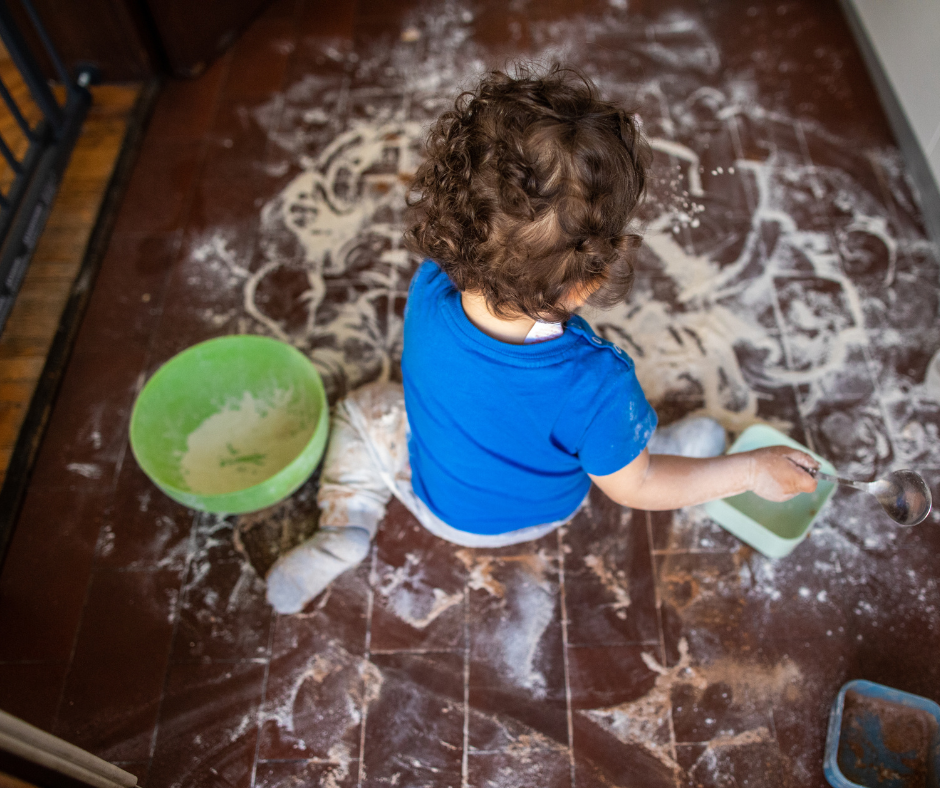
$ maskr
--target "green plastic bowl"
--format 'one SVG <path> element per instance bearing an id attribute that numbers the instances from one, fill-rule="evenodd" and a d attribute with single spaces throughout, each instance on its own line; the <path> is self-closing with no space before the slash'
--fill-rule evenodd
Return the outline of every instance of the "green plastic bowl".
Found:
<path id="1" fill-rule="evenodd" d="M 195 510 L 232 514 L 255 511 L 272 505 L 293 493 L 309 478 L 322 457 L 328 436 L 328 404 L 320 376 L 308 358 L 288 344 L 267 337 L 240 335 L 216 338 L 196 345 L 173 357 L 154 374 L 137 397 L 130 421 L 130 443 L 136 460 L 150 479 L 171 498 Z"/>
<path id="2" fill-rule="evenodd" d="M 750 492 L 706 503 L 702 507 L 711 519 L 765 556 L 771 558 L 782 558 L 794 550 L 797 545 L 805 539 L 814 521 L 835 490 L 835 483 L 820 480 L 814 493 L 800 493 L 786 502 L 770 502 Z M 831 474 L 837 473 L 831 464 L 794 440 L 768 425 L 756 424 L 747 428 L 726 453 L 743 452 L 770 446 L 783 445 L 804 451 L 819 461 L 821 470 Z"/>

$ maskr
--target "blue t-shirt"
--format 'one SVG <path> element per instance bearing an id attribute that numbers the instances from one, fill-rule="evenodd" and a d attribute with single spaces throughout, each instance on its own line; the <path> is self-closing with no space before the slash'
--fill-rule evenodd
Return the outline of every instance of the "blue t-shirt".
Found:
<path id="1" fill-rule="evenodd" d="M 625 467 L 643 451 L 656 425 L 656 417 L 636 378 L 633 362 L 622 349 L 600 338 L 580 316 L 570 318 L 561 337 L 538 344 L 512 345 L 489 337 L 474 326 L 463 311 L 459 292 L 435 262 L 422 263 L 412 281 L 406 306 L 402 366 L 405 401 L 411 432 L 409 446 L 413 488 L 421 500 L 444 522 L 457 529 L 479 534 L 496 534 L 567 518 L 578 506 L 592 484 L 587 474 L 606 475 Z"/>

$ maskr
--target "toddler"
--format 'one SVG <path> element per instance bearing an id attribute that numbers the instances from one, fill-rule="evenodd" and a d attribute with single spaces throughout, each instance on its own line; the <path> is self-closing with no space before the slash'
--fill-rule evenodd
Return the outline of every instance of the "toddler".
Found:
<path id="1" fill-rule="evenodd" d="M 634 254 L 641 240 L 626 230 L 644 191 L 650 152 L 634 118 L 613 104 L 600 100 L 594 87 L 577 72 L 556 66 L 539 73 L 521 67 L 514 76 L 493 71 L 440 118 L 428 136 L 428 157 L 415 176 L 411 201 L 413 223 L 406 235 L 409 246 L 426 259 L 412 279 L 405 314 L 402 384 L 374 383 L 355 391 L 337 405 L 319 489 L 320 527 L 315 536 L 281 558 L 268 574 L 268 600 L 281 613 L 297 612 L 336 577 L 365 558 L 391 495 L 399 498 L 425 528 L 444 539 L 467 547 L 496 547 L 537 538 L 566 523 L 581 506 L 592 483 L 621 505 L 648 510 L 674 509 L 748 491 L 777 502 L 815 489 L 813 458 L 782 446 L 723 456 L 725 431 L 712 419 L 692 419 L 655 432 L 657 418 L 637 380 L 632 361 L 622 349 L 598 336 L 575 311 L 584 304 L 606 307 L 625 299 L 632 283 Z"/>

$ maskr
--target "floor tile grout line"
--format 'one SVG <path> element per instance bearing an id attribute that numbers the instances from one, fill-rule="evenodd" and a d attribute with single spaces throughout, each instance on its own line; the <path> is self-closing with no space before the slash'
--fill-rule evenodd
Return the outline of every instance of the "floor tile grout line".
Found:
<path id="1" fill-rule="evenodd" d="M 310 757 L 312 758 L 269 758 L 261 759 L 260 763 L 268 764 L 293 763 L 300 763 L 333 766 L 341 765 L 343 761 L 327 758 Z M 350 759 L 351 762 L 358 759 Z"/>
<path id="2" fill-rule="evenodd" d="M 743 148 L 741 141 L 737 114 L 732 114 L 725 121 L 725 127 L 728 132 L 731 139 L 735 157 L 735 166 L 738 167 L 740 162 L 746 161 Z M 756 211 L 756 206 L 755 198 L 752 192 L 752 182 L 748 179 L 742 178 L 743 189 L 749 213 L 753 216 Z"/>
<path id="3" fill-rule="evenodd" d="M 175 565 L 155 563 L 145 564 L 134 563 L 126 565 L 113 565 L 96 558 L 94 570 L 110 574 L 126 574 L 167 571 L 168 572 L 183 571 L 185 567 L 185 563 L 180 563 Z"/>
<path id="4" fill-rule="evenodd" d="M 109 486 L 112 499 L 116 496 L 119 484 L 119 480 L 127 454 L 129 446 L 129 439 L 122 441 L 117 460 L 113 472 L 113 477 Z M 133 388 L 133 392 L 130 398 L 130 408 L 127 417 L 127 423 L 124 431 L 129 432 L 131 412 L 139 394 L 145 382 L 146 374 L 146 369 L 141 369 L 134 382 Z"/>
<path id="5" fill-rule="evenodd" d="M 818 452 L 812 430 L 810 428 L 810 422 L 807 414 L 803 412 L 800 401 L 800 392 L 796 384 L 790 384 L 789 387 L 792 392 L 796 409 L 796 414 L 807 448 L 812 452 Z"/>
<path id="6" fill-rule="evenodd" d="M 470 670 L 470 599 L 469 576 L 465 579 L 464 598 L 464 649 L 463 680 L 464 687 L 463 698 L 464 709 L 463 732 L 463 748 L 461 766 L 461 782 L 462 788 L 469 788 L 469 721 L 470 717 L 469 694 Z"/>
<path id="7" fill-rule="evenodd" d="M 558 571 L 559 591 L 559 599 L 561 619 L 563 662 L 565 682 L 566 714 L 569 748 L 569 762 L 571 787 L 575 788 L 576 782 L 576 767 L 574 749 L 574 734 L 570 672 L 568 649 L 568 624 L 566 600 L 565 575 L 565 547 L 564 540 L 565 528 L 558 528 L 556 534 L 559 567 Z"/>
<path id="8" fill-rule="evenodd" d="M 52 719 L 52 732 L 57 728 L 65 699 L 65 691 L 72 671 L 79 638 L 85 617 L 93 579 L 95 574 L 94 557 L 94 548 L 93 548 L 91 565 L 88 578 L 86 582 L 81 611 L 77 621 L 65 670 L 55 710 Z M 97 536 L 95 542 L 97 546 Z"/>
<path id="9" fill-rule="evenodd" d="M 647 511 L 645 514 L 648 542 L 650 546 L 650 566 L 653 583 L 657 621 L 659 633 L 659 644 L 662 668 L 668 670 L 668 660 L 662 614 L 662 601 L 655 557 L 656 553 L 652 550 L 653 540 L 651 513 Z M 671 753 L 673 761 L 677 763 L 677 747 L 674 722 L 672 712 L 672 702 L 670 697 L 668 703 L 668 718 Z"/>
<path id="10" fill-rule="evenodd" d="M 416 655 L 455 654 L 463 654 L 466 650 L 462 647 L 454 647 L 452 648 L 434 648 L 422 649 L 418 648 L 412 649 L 407 648 L 397 649 L 376 649 L 370 650 L 370 655 L 388 656 L 401 654 Z"/>
<path id="11" fill-rule="evenodd" d="M 256 716 L 256 739 L 250 776 L 249 787 L 254 788 L 257 775 L 257 768 L 259 761 L 260 748 L 262 739 L 262 726 L 269 680 L 271 663 L 273 656 L 273 645 L 275 633 L 279 617 L 272 612 L 269 615 L 269 634 L 267 648 L 267 658 L 264 664 L 260 702 Z"/>
<path id="12" fill-rule="evenodd" d="M 601 649 L 614 649 L 639 647 L 648 648 L 658 648 L 661 643 L 658 635 L 656 639 L 642 640 L 628 640 L 606 641 L 600 640 L 593 642 L 568 642 L 568 649 L 576 651 L 580 650 Z"/>
<path id="13" fill-rule="evenodd" d="M 757 219 L 762 200 L 761 188 L 758 186 L 757 202 L 754 207 L 752 223 L 752 232 L 758 232 L 758 245 L 762 265 L 769 273 L 771 280 L 769 290 L 773 315 L 784 356 L 784 361 L 788 369 L 793 368 L 793 352 L 788 339 L 787 325 L 784 319 L 778 291 L 774 279 L 774 271 L 770 270 L 771 253 L 767 247 L 767 243 L 763 235 L 754 224 Z M 763 196 L 765 203 L 769 198 L 766 192 L 770 189 L 769 185 L 765 184 L 765 192 Z M 798 397 L 797 399 L 797 410 L 800 411 Z M 770 145 L 775 146 L 772 141 Z M 772 154 L 768 161 L 774 156 Z M 773 166 L 768 164 L 764 166 Z"/>
<path id="14" fill-rule="evenodd" d="M 344 71 L 339 90 L 339 95 L 337 99 L 335 114 L 335 122 L 330 124 L 337 130 L 337 135 L 342 133 L 345 125 L 348 121 L 347 114 L 351 89 L 351 77 L 349 73 L 349 68 L 348 63 L 344 66 Z"/>
<path id="15" fill-rule="evenodd" d="M 800 148 L 800 153 L 809 169 L 810 175 L 811 188 L 817 201 L 822 199 L 824 195 L 824 190 L 819 181 L 819 174 L 816 166 L 812 159 L 802 123 L 797 119 L 793 121 L 793 125 Z"/>
<path id="16" fill-rule="evenodd" d="M 263 657 L 231 658 L 203 657 L 188 657 L 190 658 L 176 659 L 172 659 L 173 665 L 264 665 L 267 660 Z"/>
<path id="17" fill-rule="evenodd" d="M 151 737 L 149 756 L 147 760 L 147 772 L 149 776 L 153 766 L 162 712 L 169 682 L 170 672 L 173 666 L 172 655 L 180 623 L 182 610 L 188 590 L 187 582 L 196 550 L 196 542 L 198 530 L 198 522 L 202 515 L 196 512 L 192 518 L 186 564 L 183 571 L 183 579 L 177 599 L 173 626 L 162 688 L 156 711 L 156 719 Z"/>
<path id="18" fill-rule="evenodd" d="M 771 301 L 774 320 L 784 354 L 784 359 L 789 369 L 792 365 L 792 353 L 787 340 L 787 334 L 777 291 L 775 285 L 769 288 L 771 295 Z M 752 217 L 750 232 L 758 232 L 754 225 L 761 204 L 760 187 L 756 196 L 751 193 L 749 182 L 745 182 L 745 193 L 749 209 Z M 740 158 L 744 159 L 744 153 L 740 138 L 740 131 L 736 115 L 727 119 L 727 127 L 732 138 L 732 145 Z M 759 234 L 758 239 L 758 247 L 763 265 L 767 266 L 770 258 L 765 239 Z M 797 396 L 797 408 L 799 413 L 799 404 Z M 766 160 L 763 166 L 768 166 Z"/>
<path id="19" fill-rule="evenodd" d="M 374 584 L 377 573 L 378 554 L 377 544 L 373 541 L 371 548 L 371 561 L 368 584 L 366 615 L 366 628 L 364 640 L 364 650 L 363 659 L 368 662 L 371 657 L 371 641 L 375 591 Z M 363 690 L 362 697 L 360 719 L 359 753 L 357 775 L 357 788 L 361 788 L 365 776 L 364 771 L 364 757 L 366 741 L 366 730 L 368 714 L 368 693 Z"/>
<path id="20" fill-rule="evenodd" d="M 877 399 L 879 410 L 887 431 L 895 461 L 899 458 L 901 442 L 897 438 L 900 432 L 897 425 L 889 412 L 885 402 L 886 397 L 874 369 L 874 360 L 871 354 L 869 344 L 867 340 L 861 348 L 865 361 L 866 371 L 870 382 L 873 387 L 873 392 Z M 903 460 L 909 462 L 908 458 L 904 455 Z"/>

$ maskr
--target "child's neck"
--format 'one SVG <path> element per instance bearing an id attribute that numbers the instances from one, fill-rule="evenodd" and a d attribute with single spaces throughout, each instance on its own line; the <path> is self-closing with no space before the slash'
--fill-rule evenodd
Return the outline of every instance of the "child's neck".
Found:
<path id="1" fill-rule="evenodd" d="M 461 301 L 464 313 L 473 325 L 485 334 L 494 339 L 510 344 L 522 345 L 529 332 L 536 321 L 526 316 L 508 319 L 496 316 L 491 313 L 483 296 L 475 293 L 461 292 Z"/>

